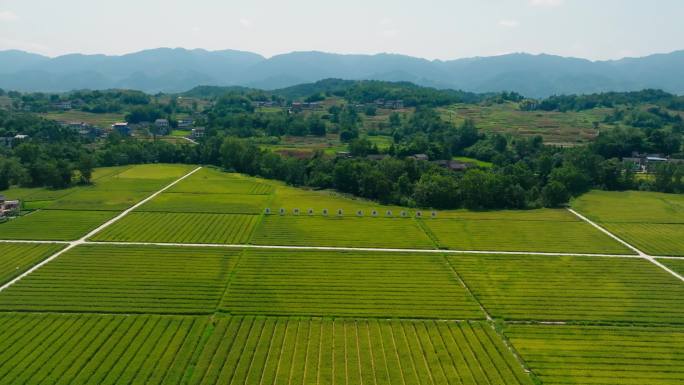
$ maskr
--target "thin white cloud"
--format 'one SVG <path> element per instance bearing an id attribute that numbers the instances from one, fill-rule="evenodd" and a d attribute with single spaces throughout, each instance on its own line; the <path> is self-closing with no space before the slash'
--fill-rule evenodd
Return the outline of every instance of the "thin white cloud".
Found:
<path id="1" fill-rule="evenodd" d="M 18 19 L 19 17 L 14 12 L 10 11 L 0 11 L 0 21 L 14 21 Z"/>
<path id="2" fill-rule="evenodd" d="M 385 18 L 380 19 L 379 24 L 383 26 L 391 25 L 392 21 L 393 20 L 387 17 L 383 17 Z"/>
<path id="3" fill-rule="evenodd" d="M 506 28 L 516 28 L 520 26 L 520 22 L 517 20 L 509 19 L 499 20 L 499 26 Z"/>
<path id="4" fill-rule="evenodd" d="M 530 0 L 529 3 L 531 6 L 550 7 L 556 7 L 560 6 L 564 4 L 564 0 Z"/>
<path id="5" fill-rule="evenodd" d="M 381 30 L 381 35 L 386 38 L 394 38 L 398 36 L 400 32 L 398 31 L 400 30 L 392 29 L 386 29 L 382 31 Z"/>
<path id="6" fill-rule="evenodd" d="M 246 18 L 240 18 L 239 22 L 242 26 L 246 28 L 250 28 L 252 25 L 253 24 L 251 20 Z"/>

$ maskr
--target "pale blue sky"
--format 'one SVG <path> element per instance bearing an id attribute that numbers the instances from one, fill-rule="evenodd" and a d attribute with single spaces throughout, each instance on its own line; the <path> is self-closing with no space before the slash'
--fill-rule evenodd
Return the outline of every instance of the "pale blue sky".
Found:
<path id="1" fill-rule="evenodd" d="M 246 50 L 269 56 L 285 52 L 314 50 L 342 53 L 367 53 L 390 52 L 435 59 L 448 59 L 476 56 L 486 56 L 514 52 L 547 53 L 596 59 L 610 59 L 684 49 L 684 0 L 356 0 L 329 1 L 321 0 L 40 0 L 0 0 L 0 49 L 21 49 L 53 56 L 72 52 L 118 54 L 159 47 L 173 47 Z"/>

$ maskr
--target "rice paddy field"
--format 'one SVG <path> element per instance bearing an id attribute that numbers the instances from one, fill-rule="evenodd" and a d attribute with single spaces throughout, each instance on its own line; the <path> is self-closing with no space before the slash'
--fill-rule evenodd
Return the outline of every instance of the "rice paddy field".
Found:
<path id="1" fill-rule="evenodd" d="M 495 220 L 491 219 L 483 220 L 426 219 L 421 221 L 428 230 L 436 239 L 438 244 L 444 248 L 462 250 L 517 251 L 537 252 L 631 254 L 632 251 L 595 229 L 589 224 L 579 221 L 506 220 Z"/>
<path id="2" fill-rule="evenodd" d="M 228 214 L 165 213 L 149 212 L 133 212 L 118 222 L 92 237 L 94 241 L 154 242 L 166 243 L 245 244 L 249 241 L 256 225 L 261 217 L 254 215 Z"/>
<path id="3" fill-rule="evenodd" d="M 448 260 L 478 300 L 494 317 L 506 320 L 561 321 L 684 324 L 684 284 L 662 269 L 641 258 L 620 258 L 521 256 L 449 256 Z"/>
<path id="4" fill-rule="evenodd" d="M 593 191 L 575 200 L 572 204 L 575 209 L 647 254 L 665 256 L 684 256 L 684 195 L 633 191 L 618 192 Z"/>
<path id="5" fill-rule="evenodd" d="M 214 311 L 224 291 L 230 273 L 240 253 L 232 250 L 216 249 L 90 245 L 84 245 L 71 250 L 0 293 L 0 308 L 5 310 L 26 311 L 51 311 L 125 313 L 157 313 L 180 314 L 210 313 Z"/>
<path id="6" fill-rule="evenodd" d="M 21 278 L 0 291 L 0 384 L 173 384 L 217 385 L 221 384 L 468 385 L 530 384 L 647 385 L 684 384 L 684 281 L 637 254 L 564 209 L 477 212 L 461 210 L 430 212 L 381 205 L 331 192 L 299 189 L 276 182 L 203 168 L 163 191 L 159 191 L 196 168 L 188 165 L 138 165 L 96 169 L 93 185 L 61 190 L 14 187 L 0 193 L 24 200 L 24 215 L 0 224 L 0 285 Z M 683 233 L 682 196 L 633 192 L 592 192 L 573 201 L 573 208 L 645 252 L 666 257 L 657 260 L 680 274 L 684 272 Z M 161 193 L 84 241 L 82 236 L 156 192 Z M 22 274 L 50 257 L 49 261 L 27 275 Z"/>
<path id="7" fill-rule="evenodd" d="M 12 243 L 4 243 L 0 245 L 0 285 L 4 284 L 32 267 L 47 257 L 53 254 L 65 246 L 57 244 L 34 244 Z"/>
<path id="8" fill-rule="evenodd" d="M 222 301 L 221 308 L 235 314 L 350 316 L 461 319 L 481 319 L 485 316 L 472 297 L 461 285 L 442 255 L 390 254 L 349 252 L 304 251 L 251 251 L 246 251 Z"/>
<path id="9" fill-rule="evenodd" d="M 544 384 L 568 384 L 635 385 L 639 384 L 660 385 L 681 384 L 684 377 L 684 328 L 662 327 L 654 328 L 623 326 L 540 325 L 511 325 L 506 328 L 506 335 L 524 358 L 534 374 Z"/>
<path id="10" fill-rule="evenodd" d="M 106 211 L 53 210 L 39 210 L 29 214 L 12 219 L 4 223 L 0 223 L 0 236 L 2 239 L 17 240 L 42 240 L 65 241 L 78 239 L 103 223 L 115 216 L 118 212 Z"/>
<path id="11" fill-rule="evenodd" d="M 303 215 L 293 216 L 266 215 L 254 235 L 252 243 L 266 245 L 307 246 L 360 247 L 419 249 L 435 248 L 435 245 L 414 219 L 410 218 L 328 217 Z"/>

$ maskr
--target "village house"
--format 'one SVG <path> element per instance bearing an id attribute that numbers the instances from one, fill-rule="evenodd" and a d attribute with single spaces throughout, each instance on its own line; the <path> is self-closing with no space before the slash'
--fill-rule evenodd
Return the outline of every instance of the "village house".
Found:
<path id="1" fill-rule="evenodd" d="M 118 123 L 113 123 L 111 127 L 112 131 L 118 132 L 120 134 L 124 136 L 129 136 L 131 131 L 128 123 L 126 122 L 120 122 Z"/>
<path id="2" fill-rule="evenodd" d="M 424 154 L 416 154 L 411 156 L 407 157 L 418 161 L 428 161 L 429 159 L 428 155 Z"/>
<path id="3" fill-rule="evenodd" d="M 191 129 L 194 123 L 195 122 L 191 119 L 181 119 L 179 120 L 178 121 L 178 128 L 183 130 L 187 129 Z"/>
<path id="4" fill-rule="evenodd" d="M 205 136 L 205 128 L 203 127 L 196 127 L 192 129 L 191 133 L 191 137 L 195 139 L 201 138 Z"/>
<path id="5" fill-rule="evenodd" d="M 471 163 L 467 163 L 454 160 L 439 160 L 437 161 L 431 162 L 441 167 L 449 169 L 449 170 L 461 172 L 462 171 L 466 171 L 467 169 L 475 167 L 475 165 Z"/>
<path id="6" fill-rule="evenodd" d="M 72 102 L 70 101 L 58 101 L 60 102 L 53 103 L 52 106 L 54 108 L 64 110 L 71 110 L 72 108 Z"/>
<path id="7" fill-rule="evenodd" d="M 656 165 L 664 163 L 680 163 L 684 162 L 684 159 L 674 159 L 665 157 L 661 154 L 644 154 L 636 152 L 633 152 L 631 157 L 625 157 L 622 159 L 624 163 L 632 164 L 634 171 L 646 173 L 651 172 Z"/>
<path id="8" fill-rule="evenodd" d="M 20 208 L 20 200 L 7 200 L 4 195 L 0 195 L 0 218 L 4 217 L 13 216 L 19 212 Z"/>
<path id="9" fill-rule="evenodd" d="M 163 135 L 167 133 L 168 133 L 169 127 L 169 121 L 166 119 L 156 119 L 154 123 L 154 125 L 157 129 L 157 133 Z"/>

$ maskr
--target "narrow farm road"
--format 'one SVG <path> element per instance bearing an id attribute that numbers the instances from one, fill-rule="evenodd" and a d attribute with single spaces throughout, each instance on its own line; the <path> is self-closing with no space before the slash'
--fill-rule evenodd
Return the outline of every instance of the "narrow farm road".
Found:
<path id="1" fill-rule="evenodd" d="M 625 241 L 604 228 L 583 215 L 572 209 L 568 207 L 568 211 L 569 211 L 576 216 L 612 238 L 637 253 L 639 257 L 643 258 L 654 264 L 662 269 L 666 271 L 684 283 L 684 276 L 683 276 L 656 260 L 656 258 L 638 249 L 634 246 Z"/>
<path id="2" fill-rule="evenodd" d="M 201 169 L 203 167 L 198 167 L 176 180 L 134 205 L 119 214 L 82 237 L 76 240 L 67 243 L 68 246 L 45 259 L 28 270 L 10 281 L 4 285 L 0 287 L 0 293 L 9 287 L 46 264 L 79 245 L 88 243 L 87 239 L 111 225 L 127 215 L 132 211 L 158 196 L 162 193 Z"/>

